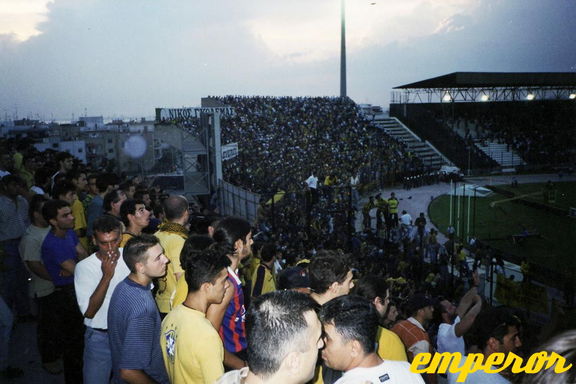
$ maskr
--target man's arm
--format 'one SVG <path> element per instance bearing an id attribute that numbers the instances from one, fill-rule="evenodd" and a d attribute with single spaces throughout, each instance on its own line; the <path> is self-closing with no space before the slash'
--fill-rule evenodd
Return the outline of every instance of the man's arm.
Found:
<path id="1" fill-rule="evenodd" d="M 156 384 L 157 382 L 155 381 L 142 370 L 124 369 L 120 369 L 120 375 L 123 380 L 128 383 L 133 384 Z"/>
<path id="2" fill-rule="evenodd" d="M 473 306 L 466 313 L 459 323 L 456 324 L 454 330 L 456 336 L 459 337 L 463 336 L 472 326 L 475 320 L 481 309 L 482 305 L 482 299 L 477 293 L 473 298 L 474 302 Z"/>
<path id="3" fill-rule="evenodd" d="M 106 257 L 101 263 L 102 276 L 98 284 L 89 299 L 87 308 L 83 315 L 85 317 L 90 319 L 94 317 L 101 307 L 103 303 L 112 278 L 113 278 L 119 255 L 117 255 L 110 257 Z M 91 278 L 91 276 L 83 276 L 83 273 L 77 273 L 75 277 L 75 283 L 81 282 L 83 278 Z M 81 289 L 77 289 L 78 300 L 80 304 Z"/>
<path id="4" fill-rule="evenodd" d="M 457 314 L 462 320 L 466 313 L 470 308 L 471 304 L 476 301 L 475 296 L 479 295 L 477 292 L 477 288 L 479 284 L 479 279 L 477 271 L 474 271 L 472 275 L 472 282 L 473 286 L 462 298 L 457 308 Z"/>
<path id="5" fill-rule="evenodd" d="M 86 250 L 81 244 L 79 241 L 77 245 L 76 243 L 76 252 L 79 260 L 82 260 L 89 256 Z"/>
<path id="6" fill-rule="evenodd" d="M 70 259 L 68 259 L 61 263 L 60 266 L 62 269 L 62 270 L 71 275 L 75 273 L 74 272 L 76 264 L 74 260 Z"/>
<path id="7" fill-rule="evenodd" d="M 207 310 L 206 317 L 211 323 L 218 333 L 220 328 L 224 315 L 228 306 L 234 295 L 234 291 L 233 287 L 229 287 L 226 291 L 224 298 L 220 304 L 211 304 Z"/>
<path id="8" fill-rule="evenodd" d="M 237 370 L 235 369 L 240 369 L 246 366 L 246 362 L 242 360 L 236 356 L 232 353 L 224 349 L 224 365 L 230 369 Z"/>
<path id="9" fill-rule="evenodd" d="M 32 272 L 37 276 L 45 280 L 52 281 L 52 279 L 50 275 L 47 271 L 43 263 L 39 261 L 26 261 L 26 265 L 30 270 Z"/>

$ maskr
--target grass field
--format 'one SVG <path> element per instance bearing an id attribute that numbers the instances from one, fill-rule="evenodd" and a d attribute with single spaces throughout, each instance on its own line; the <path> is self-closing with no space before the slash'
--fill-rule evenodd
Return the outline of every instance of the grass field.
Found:
<path id="1" fill-rule="evenodd" d="M 473 221 L 471 215 L 470 234 L 494 247 L 518 258 L 524 256 L 534 265 L 540 265 L 545 267 L 565 276 L 572 276 L 576 278 L 576 219 L 549 213 L 545 208 L 532 208 L 515 201 L 508 201 L 497 204 L 494 208 L 490 207 L 490 203 L 508 198 L 499 194 L 493 194 L 487 198 L 476 198 L 476 217 Z M 449 224 L 449 209 L 450 199 L 448 195 L 443 195 L 434 200 L 429 207 L 429 217 L 440 230 L 444 233 Z M 572 182 L 555 184 L 557 190 L 555 206 L 568 210 L 568 207 L 576 207 L 576 183 Z M 539 191 L 543 189 L 544 184 L 525 184 L 515 188 L 508 186 L 499 186 L 520 195 Z M 520 234 L 524 229 L 539 236 L 526 238 L 518 243 L 512 242 L 512 236 Z M 467 216 L 472 214 L 467 211 L 468 200 L 466 197 L 466 210 L 463 228 L 467 228 Z M 541 202 L 545 200 L 540 196 L 533 196 L 530 200 Z"/>
<path id="2" fill-rule="evenodd" d="M 554 183 L 554 189 L 556 190 L 555 197 L 555 201 L 551 204 L 552 206 L 566 210 L 571 207 L 576 207 L 576 183 L 572 182 L 564 182 L 562 183 Z M 533 183 L 531 184 L 520 184 L 516 187 L 512 187 L 509 185 L 499 185 L 500 188 L 510 191 L 518 195 L 530 194 L 543 191 L 545 185 L 541 183 Z M 533 196 L 527 196 L 526 199 L 531 201 L 544 202 L 544 199 L 542 195 L 535 195 Z"/>

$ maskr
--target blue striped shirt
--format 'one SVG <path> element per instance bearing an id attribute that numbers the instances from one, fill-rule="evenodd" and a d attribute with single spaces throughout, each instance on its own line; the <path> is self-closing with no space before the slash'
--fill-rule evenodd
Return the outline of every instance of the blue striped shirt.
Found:
<path id="1" fill-rule="evenodd" d="M 158 383 L 170 383 L 165 369 L 160 345 L 161 319 L 149 286 L 145 287 L 134 282 L 127 277 L 117 285 L 111 298 L 108 313 L 108 331 L 113 367 L 113 383 L 125 383 L 120 377 L 120 369 L 142 370 Z"/>

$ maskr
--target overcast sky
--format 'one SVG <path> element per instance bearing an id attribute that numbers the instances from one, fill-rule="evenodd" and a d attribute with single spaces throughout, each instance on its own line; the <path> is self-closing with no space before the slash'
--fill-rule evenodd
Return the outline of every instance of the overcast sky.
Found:
<path id="1" fill-rule="evenodd" d="M 153 115 L 155 107 L 198 106 L 202 96 L 214 95 L 337 96 L 339 92 L 340 0 L 53 0 L 0 0 L 0 119 L 13 116 L 62 120 L 81 115 L 130 118 Z M 395 86 L 457 71 L 576 71 L 576 0 L 347 0 L 348 95 L 358 103 L 371 103 L 388 107 L 391 91 Z"/>

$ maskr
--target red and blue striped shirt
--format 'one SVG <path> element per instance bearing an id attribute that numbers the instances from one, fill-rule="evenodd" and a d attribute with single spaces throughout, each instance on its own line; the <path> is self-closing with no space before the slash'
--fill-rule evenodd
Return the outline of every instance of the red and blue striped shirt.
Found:
<path id="1" fill-rule="evenodd" d="M 224 344 L 224 348 L 230 352 L 237 353 L 247 348 L 245 324 L 245 317 L 246 313 L 244 303 L 244 298 L 241 281 L 236 273 L 230 268 L 228 268 L 228 279 L 234 291 L 233 297 L 228 306 L 224 315 L 221 327 L 219 332 Z"/>

